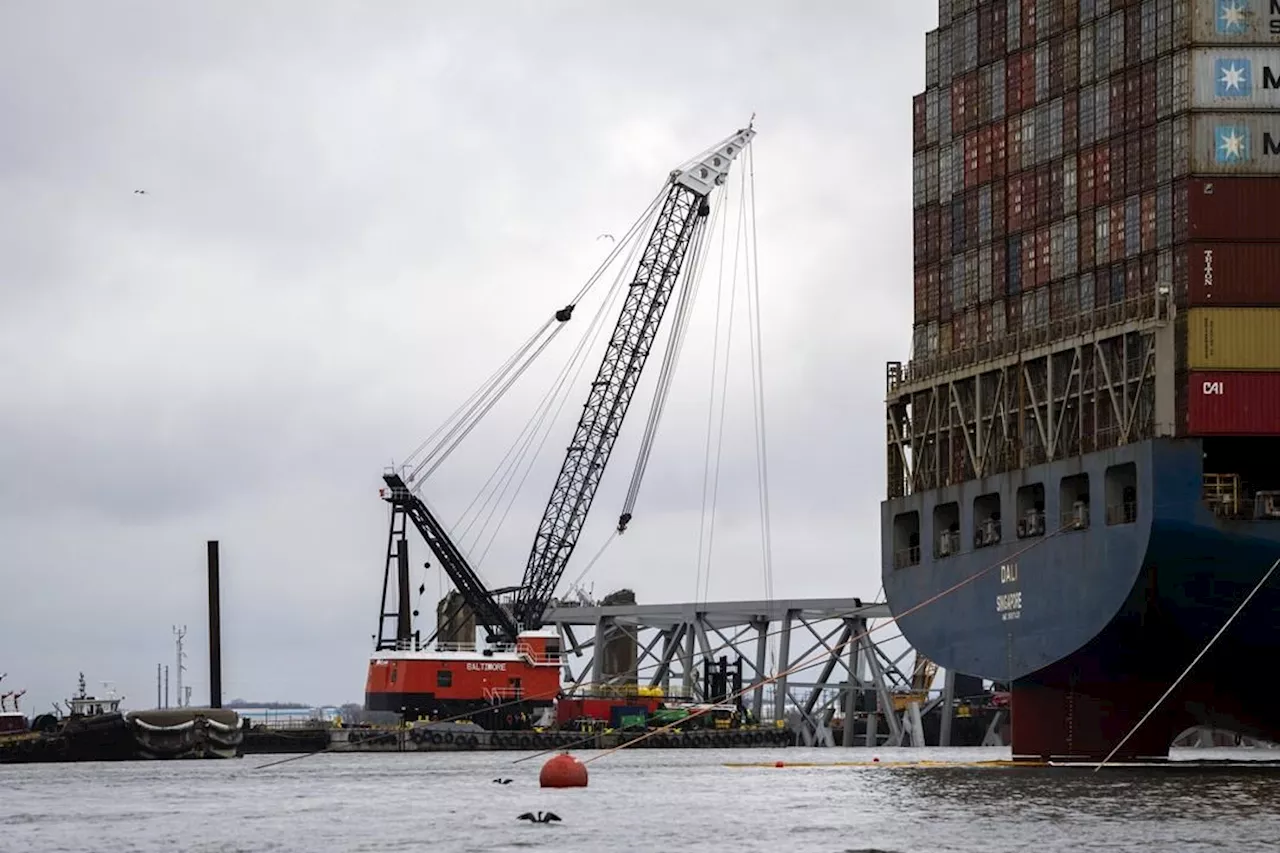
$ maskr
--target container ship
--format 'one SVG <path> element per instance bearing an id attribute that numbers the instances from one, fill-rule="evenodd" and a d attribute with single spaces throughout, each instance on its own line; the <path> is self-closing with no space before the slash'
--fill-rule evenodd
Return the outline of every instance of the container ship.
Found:
<path id="1" fill-rule="evenodd" d="M 1275 0 L 940 0 L 938 27 L 926 35 L 926 87 L 914 100 L 914 334 L 910 361 L 887 364 L 887 498 L 882 505 L 882 575 L 889 603 L 911 645 L 946 668 L 1009 685 L 1014 756 L 1098 759 L 1110 755 L 1164 757 L 1178 733 L 1197 724 L 1280 741 L 1280 714 L 1258 682 L 1258 664 L 1280 652 L 1280 580 L 1268 580 L 1214 643 L 1210 643 L 1280 557 L 1280 3 Z M 1206 647 L 1210 649 L 1162 703 L 1161 697 Z"/>

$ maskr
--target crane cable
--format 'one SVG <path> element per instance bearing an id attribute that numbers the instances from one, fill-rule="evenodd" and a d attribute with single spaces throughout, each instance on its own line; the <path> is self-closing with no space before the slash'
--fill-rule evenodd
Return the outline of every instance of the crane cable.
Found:
<path id="1" fill-rule="evenodd" d="M 638 251 L 639 242 L 632 243 L 632 251 L 568 359 L 517 437 L 475 497 L 461 515 L 459 523 L 466 519 L 472 509 L 497 477 L 499 492 L 491 492 L 478 511 L 483 512 L 493 498 L 497 499 L 477 537 L 482 536 L 490 518 L 505 495 L 516 473 L 527 457 L 528 449 L 547 417 L 556 398 L 562 394 L 576 362 L 578 366 L 572 377 L 575 382 L 585 363 L 581 358 L 598 337 L 603 327 L 601 321 L 621 290 L 624 275 Z M 463 530 L 463 537 L 479 517 L 478 514 Z M 561 398 L 560 409 L 564 404 L 566 398 Z M 515 460 L 510 459 L 515 452 Z"/>
<path id="2" fill-rule="evenodd" d="M 769 493 L 763 364 L 763 355 L 759 276 L 758 236 L 755 197 L 754 142 L 747 144 L 745 169 L 749 175 L 750 229 L 750 243 L 751 265 L 748 271 L 748 314 L 752 327 L 750 336 L 753 380 L 753 408 L 755 415 L 757 463 L 764 582 L 766 602 L 774 599 L 771 520 Z"/>
<path id="3" fill-rule="evenodd" d="M 587 362 L 585 355 L 592 350 L 607 326 L 602 322 L 608 311 L 625 290 L 628 273 L 641 249 L 641 241 L 634 240 L 631 252 L 606 297 L 602 302 L 569 362 L 563 370 L 559 381 L 548 394 L 547 405 L 539 419 L 535 431 L 545 422 L 542 437 L 531 456 L 526 452 L 535 432 L 531 432 L 523 455 L 529 459 L 523 472 L 479 558 L 483 561 L 522 489 L 569 398 L 568 389 L 575 386 Z M 550 414 L 550 403 L 557 394 L 561 398 L 554 414 Z M 570 378 L 569 371 L 576 358 L 577 366 Z M 514 467 L 512 477 L 507 481 L 507 489 L 514 481 Z M 656 217 L 656 207 L 653 212 Z"/>
<path id="4" fill-rule="evenodd" d="M 722 235 L 720 279 L 717 295 L 716 332 L 713 348 L 712 383 L 708 414 L 707 454 L 704 465 L 703 496 L 703 512 L 699 535 L 699 568 L 697 577 L 701 580 L 702 587 L 695 596 L 695 600 L 704 603 L 708 600 L 714 541 L 716 507 L 718 502 L 718 491 L 728 385 L 728 379 L 738 279 L 738 261 L 745 225 L 745 191 L 739 204 L 732 272 L 729 284 L 729 299 L 724 362 L 720 382 L 720 406 L 718 427 L 714 441 L 715 453 L 714 474 L 711 473 L 712 423 L 716 400 L 716 386 L 715 373 L 718 363 L 719 322 L 723 288 L 724 250 L 727 227 Z M 711 501 L 709 513 L 707 506 L 707 478 L 711 477 Z M 702 570 L 702 548 L 705 528 L 706 570 Z M 742 180 L 744 191 L 746 178 L 744 169 Z"/>
<path id="5" fill-rule="evenodd" d="M 1002 559 L 964 578 L 952 585 L 895 615 L 879 626 L 869 628 L 857 635 L 849 637 L 823 653 L 820 657 L 825 658 L 841 653 L 849 645 L 857 642 L 889 624 L 898 622 L 902 617 L 910 615 L 969 585 L 1010 560 L 1015 559 L 1074 527 L 1070 524 L 1065 525 Z M 585 760 L 584 764 L 606 757 L 661 733 L 665 733 L 689 718 L 700 716 L 708 712 L 710 708 L 694 710 L 685 718 L 644 733 L 634 739 L 604 751 Z M 816 665 L 817 659 L 811 660 L 806 659 L 760 682 L 726 697 L 727 701 L 735 700 L 749 692 Z"/>
<path id="6" fill-rule="evenodd" d="M 458 444 L 506 393 L 514 382 L 542 352 L 564 324 L 560 319 L 565 309 L 548 319 L 439 427 L 406 458 L 412 461 L 425 451 L 425 455 L 414 467 L 408 479 L 415 493 L 423 483 L 456 448 Z M 668 181 L 609 254 L 567 305 L 570 311 L 594 286 L 634 234 L 652 215 L 666 195 Z M 418 477 L 430 465 L 424 476 Z"/>
<path id="7" fill-rule="evenodd" d="M 675 318 L 665 352 L 635 467 L 621 513 L 618 532 L 622 532 L 633 513 L 658 429 L 668 398 L 673 378 L 687 337 L 692 307 L 695 303 L 709 251 L 708 234 L 713 233 L 724 205 L 715 205 L 708 228 L 699 231 L 691 253 L 691 263 L 687 266 L 675 312 Z"/>

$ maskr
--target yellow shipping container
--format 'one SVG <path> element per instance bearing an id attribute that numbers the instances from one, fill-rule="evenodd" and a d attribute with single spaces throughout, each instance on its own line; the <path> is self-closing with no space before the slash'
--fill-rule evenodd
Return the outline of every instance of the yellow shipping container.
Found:
<path id="1" fill-rule="evenodd" d="M 1189 369 L 1232 370 L 1280 370 L 1280 308 L 1259 307 L 1241 308 L 1215 308 L 1190 308 L 1188 320 L 1187 356 Z"/>

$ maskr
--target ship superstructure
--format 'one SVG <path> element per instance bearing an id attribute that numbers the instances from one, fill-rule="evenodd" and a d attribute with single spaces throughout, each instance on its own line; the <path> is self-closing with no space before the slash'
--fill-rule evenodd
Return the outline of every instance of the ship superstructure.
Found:
<path id="1" fill-rule="evenodd" d="M 911 361 L 889 363 L 887 374 L 888 497 L 883 507 L 882 564 L 889 603 L 912 646 L 945 667 L 1012 685 L 1014 754 L 1103 757 L 1126 736 L 1280 555 L 1280 215 L 1280 5 L 1258 0 L 997 0 L 941 0 L 938 28 L 926 35 L 926 91 L 914 98 L 915 320 Z M 1248 660 L 1279 647 L 1277 583 L 1264 590 L 1184 685 L 1126 746 L 1126 752 L 1163 755 L 1180 726 L 1206 722 L 1248 733 L 1277 734 L 1280 719 L 1247 689 Z M 946 604 L 918 606 L 946 590 Z"/>

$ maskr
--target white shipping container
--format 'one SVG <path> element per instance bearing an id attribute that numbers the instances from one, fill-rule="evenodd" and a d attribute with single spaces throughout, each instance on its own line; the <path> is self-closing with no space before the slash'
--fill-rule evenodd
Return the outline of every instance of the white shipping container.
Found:
<path id="1" fill-rule="evenodd" d="M 939 85 L 948 91 L 953 77 L 952 48 L 952 42 L 954 37 L 954 28 L 949 27 L 939 30 L 938 47 Z"/>
<path id="2" fill-rule="evenodd" d="M 926 351 L 929 356 L 937 355 L 939 351 L 939 325 L 938 321 L 931 321 L 927 324 L 926 331 Z"/>
<path id="3" fill-rule="evenodd" d="M 1144 0 L 1141 6 L 1141 29 L 1140 34 L 1141 60 L 1147 61 L 1155 57 L 1156 53 L 1157 31 L 1157 23 L 1156 0 Z"/>
<path id="4" fill-rule="evenodd" d="M 1050 54 L 1048 41 L 1042 41 L 1036 47 L 1034 53 L 1035 81 L 1035 101 L 1039 103 L 1047 99 L 1049 91 L 1049 66 Z"/>
<path id="5" fill-rule="evenodd" d="M 1271 109 L 1280 107 L 1280 48 L 1238 47 L 1216 47 L 1212 48 L 1197 48 L 1190 51 L 1191 105 L 1192 109 Z M 1179 69 L 1175 68 L 1175 80 L 1185 79 L 1178 76 Z"/>
<path id="6" fill-rule="evenodd" d="M 1192 93 L 1188 78 L 1190 65 L 1190 56 L 1188 51 L 1180 51 L 1171 55 L 1169 75 L 1172 82 L 1172 105 L 1171 112 L 1176 115 L 1187 111 L 1190 107 L 1192 99 Z"/>
<path id="7" fill-rule="evenodd" d="M 1157 0 L 1157 54 L 1167 53 L 1171 48 L 1171 41 L 1173 0 Z"/>
<path id="8" fill-rule="evenodd" d="M 978 253 L 979 301 L 984 304 L 990 302 L 993 294 L 992 255 L 991 246 L 982 246 Z"/>
<path id="9" fill-rule="evenodd" d="M 1196 113 L 1191 115 L 1190 148 L 1190 172 L 1195 175 L 1216 174 L 1280 175 L 1280 114 L 1268 112 Z"/>
<path id="10" fill-rule="evenodd" d="M 1063 201 L 1063 211 L 1067 214 L 1075 214 L 1078 204 L 1077 169 L 1077 156 L 1074 152 L 1063 158 L 1063 183 L 1062 187 Z"/>
<path id="11" fill-rule="evenodd" d="M 1110 70 L 1117 71 L 1124 67 L 1125 42 L 1125 20 L 1124 9 L 1113 11 L 1110 17 L 1110 38 Z"/>
<path id="12" fill-rule="evenodd" d="M 938 113 L 939 141 L 949 141 L 953 136 L 951 124 L 951 97 L 950 84 L 940 87 L 938 99 Z"/>
<path id="13" fill-rule="evenodd" d="M 1180 30 L 1180 43 L 1211 44 L 1280 44 L 1280 7 L 1271 0 L 1190 0 L 1189 16 L 1186 1 L 1178 4 L 1181 8 L 1176 11 L 1175 27 Z M 1186 34 L 1188 18 L 1190 25 L 1189 41 Z"/>
<path id="14" fill-rule="evenodd" d="M 1094 59 L 1095 67 L 1094 76 L 1096 80 L 1105 81 L 1110 74 L 1111 64 L 1110 34 L 1111 30 L 1109 18 L 1100 18 L 1095 24 L 1095 32 Z"/>
<path id="15" fill-rule="evenodd" d="M 939 85 L 938 48 L 938 30 L 934 29 L 926 33 L 925 38 L 926 68 L 926 87 L 935 87 Z"/>
<path id="16" fill-rule="evenodd" d="M 1079 299 L 1080 313 L 1086 313 L 1094 308 L 1095 292 L 1095 281 L 1094 274 L 1091 272 L 1082 275 L 1079 280 Z"/>
<path id="17" fill-rule="evenodd" d="M 952 182 L 953 168 L 952 160 L 954 149 L 954 143 L 948 143 L 940 148 L 939 155 L 939 201 L 945 205 L 951 201 L 953 194 L 953 186 Z"/>
<path id="18" fill-rule="evenodd" d="M 1003 300 L 996 300 L 991 305 L 992 335 L 992 339 L 997 341 L 1003 338 L 1007 334 L 1006 313 L 1005 304 Z"/>
<path id="19" fill-rule="evenodd" d="M 926 184 L 926 158 L 924 150 L 913 153 L 913 208 L 919 208 L 925 204 Z"/>
<path id="20" fill-rule="evenodd" d="M 939 152 L 937 147 L 927 148 L 926 159 L 926 204 L 936 204 L 939 200 Z"/>
<path id="21" fill-rule="evenodd" d="M 1006 49 L 1011 53 L 1021 47 L 1020 39 L 1021 31 L 1021 0 L 1008 0 L 1006 11 Z"/>
<path id="22" fill-rule="evenodd" d="M 992 95 L 991 118 L 997 121 L 1005 117 L 1006 107 L 1006 63 L 1004 59 L 999 59 L 991 65 L 992 81 Z"/>
<path id="23" fill-rule="evenodd" d="M 1082 86 L 1087 86 L 1095 81 L 1095 24 L 1091 22 L 1081 26 L 1079 34 L 1079 81 Z"/>
<path id="24" fill-rule="evenodd" d="M 1158 60 L 1157 65 L 1156 96 L 1156 116 L 1158 120 L 1166 118 L 1172 114 L 1173 106 L 1173 89 L 1174 79 L 1172 71 L 1173 65 L 1171 57 L 1165 56 Z"/>

